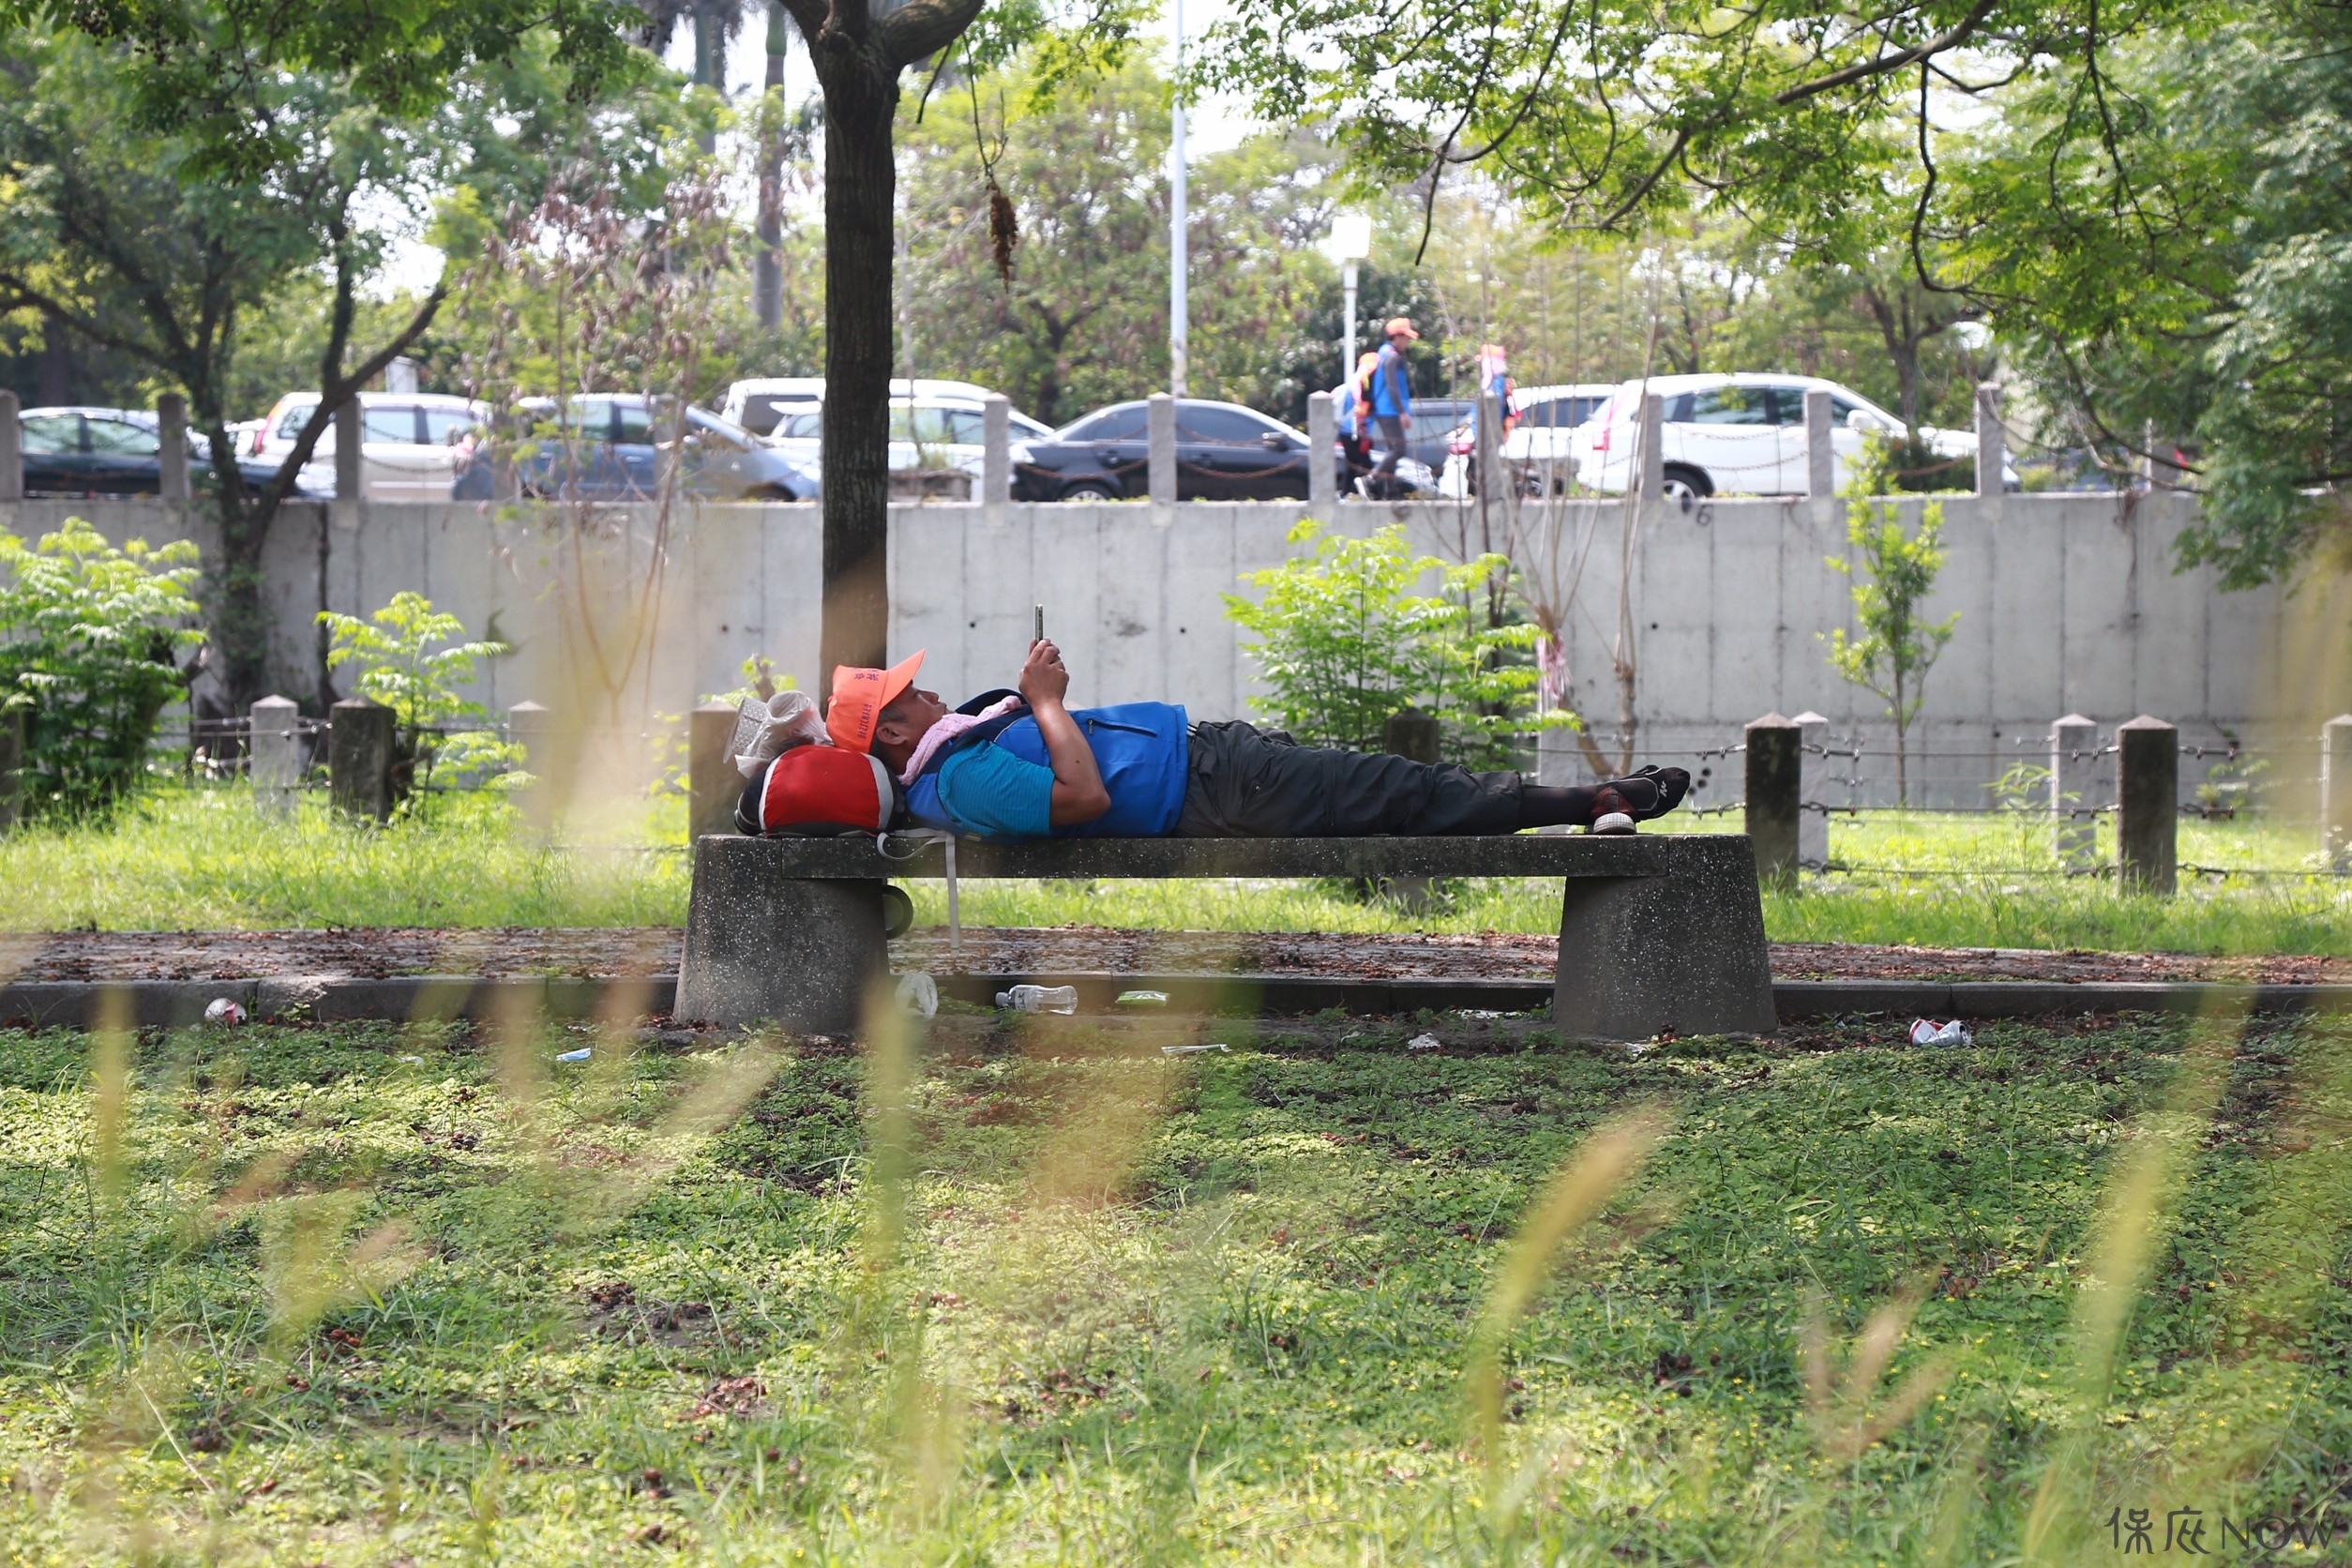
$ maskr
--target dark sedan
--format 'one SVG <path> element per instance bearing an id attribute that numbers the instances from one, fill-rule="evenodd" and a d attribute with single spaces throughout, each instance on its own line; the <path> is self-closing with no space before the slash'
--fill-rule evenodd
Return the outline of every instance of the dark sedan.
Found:
<path id="1" fill-rule="evenodd" d="M 83 497 L 160 494 L 160 428 L 157 415 L 149 411 L 79 407 L 49 407 L 27 410 L 19 416 L 24 494 L 29 496 Z M 190 431 L 190 479 L 198 487 L 207 482 L 213 469 L 202 437 Z M 275 479 L 276 465 L 238 464 L 247 488 L 257 489 Z M 297 486 L 296 495 L 309 494 Z"/>
<path id="2" fill-rule="evenodd" d="M 1200 400 L 1178 400 L 1176 406 L 1176 452 L 1180 501 L 1304 500 L 1308 495 L 1309 444 L 1304 434 L 1242 405 Z M 1116 404 L 1083 417 L 1048 438 L 1013 445 L 1013 499 L 1033 501 L 1141 499 L 1148 495 L 1148 403 L 1140 400 Z"/>
<path id="3" fill-rule="evenodd" d="M 1199 400 L 1179 400 L 1175 408 L 1178 499 L 1184 501 L 1276 501 L 1308 499 L 1308 442 L 1304 433 L 1243 405 Z M 1148 497 L 1148 402 L 1119 403 L 1083 417 L 1048 438 L 1014 443 L 1012 497 L 1018 501 L 1072 501 L 1143 499 Z M 1397 469 L 1403 495 L 1434 494 L 1436 480 L 1431 470 L 1408 458 Z M 1354 495 L 1362 470 L 1350 468 L 1344 446 L 1335 443 L 1331 456 L 1338 495 Z"/>

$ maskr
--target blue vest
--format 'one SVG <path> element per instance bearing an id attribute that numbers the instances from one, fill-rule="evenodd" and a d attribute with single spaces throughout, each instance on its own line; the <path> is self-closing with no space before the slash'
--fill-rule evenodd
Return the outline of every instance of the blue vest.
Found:
<path id="1" fill-rule="evenodd" d="M 1054 837 L 1162 837 L 1173 832 L 1181 815 L 1189 772 L 1188 718 L 1182 705 L 1138 702 L 1072 711 L 1072 716 L 1089 744 L 1112 805 L 1103 816 L 1086 823 L 1054 828 Z M 1026 761 L 1050 768 L 1050 759 L 1034 717 L 1025 713 L 975 728 L 942 750 L 907 791 L 909 812 L 926 826 L 953 830 L 954 823 L 939 795 L 938 776 L 947 759 L 972 745 L 996 744 Z"/>

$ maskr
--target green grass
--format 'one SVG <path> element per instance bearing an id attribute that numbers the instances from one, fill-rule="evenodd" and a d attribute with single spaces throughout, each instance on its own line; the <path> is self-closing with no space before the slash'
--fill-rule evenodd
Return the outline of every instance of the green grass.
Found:
<path id="1" fill-rule="evenodd" d="M 2105 1562 L 2111 1509 L 2202 1509 L 2208 1547 L 2228 1561 L 2219 1519 L 2343 1520 L 2352 1443 L 2352 1033 L 2263 1020 L 2243 1033 L 2136 1019 L 2063 1031 L 1994 1024 L 1967 1050 L 1890 1048 L 1884 1022 L 1759 1045 L 1685 1041 L 1639 1056 L 1561 1046 L 1524 1020 L 1215 1024 L 1230 1052 L 1166 1059 L 1153 1047 L 1187 1025 L 960 1017 L 865 1055 L 751 1041 L 689 1055 L 602 1040 L 585 1067 L 550 1061 L 586 1033 L 382 1027 L 140 1036 L 0 1034 L 0 1560 L 32 1563 L 870 1562 L 874 1563 Z M 1673 1117 L 1651 1159 L 1554 1254 L 1515 1251 L 1518 1220 L 1604 1119 L 1641 1103 Z M 1507 1263 L 1557 1275 L 1500 1338 L 1501 1442 L 1492 1477 L 1470 1444 L 1463 1376 L 1474 1322 Z M 1917 1301 L 1878 1371 L 1856 1369 L 1874 1313 Z M 1809 1319 L 1831 1344 L 1817 1382 L 1802 1370 Z M 2261 1561 L 2345 1560 L 2343 1534 L 2328 1551 L 2262 1553 Z M 2130 1303 L 2118 1344 L 2096 1305 Z M 1403 1048 L 1427 1024 L 1447 1050 Z"/>
<path id="2" fill-rule="evenodd" d="M 110 829 L 33 830 L 0 838 L 0 925 L 22 929 L 248 927 L 400 925 L 455 927 L 659 925 L 683 922 L 688 883 L 682 802 L 666 796 L 606 837 L 541 842 L 505 800 L 486 795 L 436 797 L 420 816 L 378 830 L 336 823 L 314 795 L 291 824 L 257 818 L 241 789 L 173 789 L 143 799 Z M 2305 830 L 2267 821 L 2182 822 L 2179 856 L 2185 864 L 2291 873 L 2260 877 L 2187 877 L 2172 900 L 2119 895 L 2111 878 L 2058 876 L 2044 830 L 2033 820 L 1924 812 L 1834 820 L 1831 852 L 1855 873 L 1807 877 L 1801 894 L 1766 897 L 1767 929 L 1775 940 L 2352 956 L 2352 880 L 2317 873 Z M 1539 880 L 1452 883 L 1442 906 L 1418 914 L 1326 884 L 1289 882 L 967 882 L 963 916 L 974 926 L 1050 926 L 1075 922 L 1150 928 L 1361 931 L 1553 931 L 1559 918 L 1557 887 Z M 920 920 L 945 922 L 943 883 L 912 883 Z M 1669 831 L 1733 831 L 1737 816 L 1666 820 Z"/>

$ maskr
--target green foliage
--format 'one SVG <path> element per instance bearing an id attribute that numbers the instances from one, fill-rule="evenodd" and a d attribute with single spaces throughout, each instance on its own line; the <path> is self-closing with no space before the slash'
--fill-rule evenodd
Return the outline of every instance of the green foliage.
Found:
<path id="1" fill-rule="evenodd" d="M 1168 83 L 1141 61 L 1080 85 L 1046 90 L 1054 63 L 1033 53 L 974 84 L 942 85 L 901 138 L 907 246 L 900 288 L 919 373 L 963 375 L 1003 389 L 1023 412 L 1055 425 L 1108 402 L 1142 395 L 1167 381 L 1168 226 L 1164 169 L 1170 134 Z M 1188 372 L 1195 396 L 1227 399 L 1279 414 L 1294 414 L 1308 389 L 1288 364 L 1302 347 L 1325 348 L 1317 309 L 1334 269 L 1315 249 L 1334 199 L 1330 153 L 1304 139 L 1263 134 L 1197 160 L 1190 176 L 1194 219 L 1189 240 L 1196 275 L 1218 282 L 1193 294 Z M 1020 233 L 1009 283 L 998 274 L 991 240 L 989 194 L 974 139 L 980 136 Z"/>
<path id="2" fill-rule="evenodd" d="M 505 788 L 529 781 L 512 771 L 521 761 L 521 748 L 502 741 L 486 730 L 443 733 L 439 727 L 453 719 L 489 716 L 484 704 L 460 695 L 455 686 L 473 678 L 475 661 L 510 652 L 506 643 L 484 641 L 460 641 L 466 630 L 455 615 L 434 611 L 430 598 L 403 590 L 368 620 L 335 611 L 320 611 L 317 620 L 330 631 L 329 670 L 358 664 L 360 693 L 394 710 L 400 751 L 395 784 L 403 790 L 427 787 L 437 764 L 465 773 L 494 775 Z"/>
<path id="3" fill-rule="evenodd" d="M 1886 491 L 1898 448 L 1873 438 L 1853 469 L 1848 485 L 1848 538 L 1859 562 L 1831 557 L 1830 567 L 1854 579 L 1851 596 L 1859 633 L 1850 637 L 1842 626 L 1828 634 L 1830 662 L 1842 677 L 1881 698 L 1895 727 L 1899 800 L 1907 801 L 1907 735 L 1923 701 L 1925 676 L 1955 631 L 1958 612 L 1931 625 L 1921 611 L 1943 563 L 1940 503 L 1924 505 L 1918 535 L 1907 534 L 1896 505 L 1870 499 Z"/>
<path id="4" fill-rule="evenodd" d="M 1250 703 L 1305 744 L 1379 751 L 1386 718 L 1413 706 L 1440 719 L 1447 759 L 1494 766 L 1508 765 L 1513 736 L 1530 728 L 1575 728 L 1577 719 L 1565 712 L 1538 716 L 1530 712 L 1538 673 L 1525 658 L 1539 632 L 1530 623 L 1498 626 L 1477 624 L 1466 606 L 1477 590 L 1510 570 L 1506 557 L 1489 553 L 1460 566 L 1410 552 L 1401 525 L 1389 525 L 1364 539 L 1324 534 L 1319 524 L 1305 520 L 1289 533 L 1292 543 L 1314 543 L 1314 553 L 1244 577 L 1259 599 L 1225 596 L 1229 618 L 1259 639 L 1253 650 L 1272 691 Z M 1433 596 L 1414 592 L 1434 575 L 1440 592 Z"/>
<path id="5" fill-rule="evenodd" d="M 2100 57 L 2104 76 L 2094 94 L 2073 73 L 2029 73 L 2018 97 L 1952 165 L 1948 227 L 1967 236 L 1956 278 L 1994 304 L 2005 353 L 2040 393 L 2046 440 L 2092 445 L 2117 474 L 2134 467 L 2150 434 L 2160 459 L 2184 455 L 2204 503 L 2179 542 L 2183 564 L 2213 563 L 2232 588 L 2290 575 L 2317 550 L 2352 538 L 2343 486 L 2352 468 L 2352 421 L 2345 417 L 2352 360 L 2352 13 L 2338 6 L 2260 0 L 2251 5 L 2184 8 Z"/>
<path id="6" fill-rule="evenodd" d="M 0 708 L 22 713 L 27 732 L 22 792 L 28 817 L 74 817 L 108 811 L 137 786 L 146 771 L 149 745 L 163 707 L 185 695 L 188 677 L 173 656 L 204 641 L 188 624 L 195 617 L 196 546 L 184 540 L 151 549 L 143 539 L 117 550 L 83 519 L 73 518 L 29 547 L 13 533 L 0 535 Z"/>

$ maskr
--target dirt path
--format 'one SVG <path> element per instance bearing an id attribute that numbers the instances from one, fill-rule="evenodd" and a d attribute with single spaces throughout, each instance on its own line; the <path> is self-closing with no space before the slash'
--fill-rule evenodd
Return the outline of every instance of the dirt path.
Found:
<path id="1" fill-rule="evenodd" d="M 683 937 L 675 927 L 557 929 L 363 928 L 264 931 L 0 933 L 0 984 L 8 980 L 221 979 L 293 974 L 376 978 L 416 973 L 616 975 L 675 972 Z M 1555 938 L 1490 932 L 1474 935 L 1168 932 L 1089 927 L 965 930 L 960 969 L 988 973 L 1052 972 L 1312 973 L 1376 978 L 1532 978 L 1549 975 L 1556 958 Z M 1772 972 L 1782 979 L 2036 980 L 2040 981 L 2234 980 L 2293 984 L 2352 981 L 2352 960 L 2298 956 L 2221 958 L 2187 955 L 1922 948 L 1854 944 L 1774 943 Z M 922 929 L 892 944 L 898 968 L 950 969 L 945 929 Z"/>

